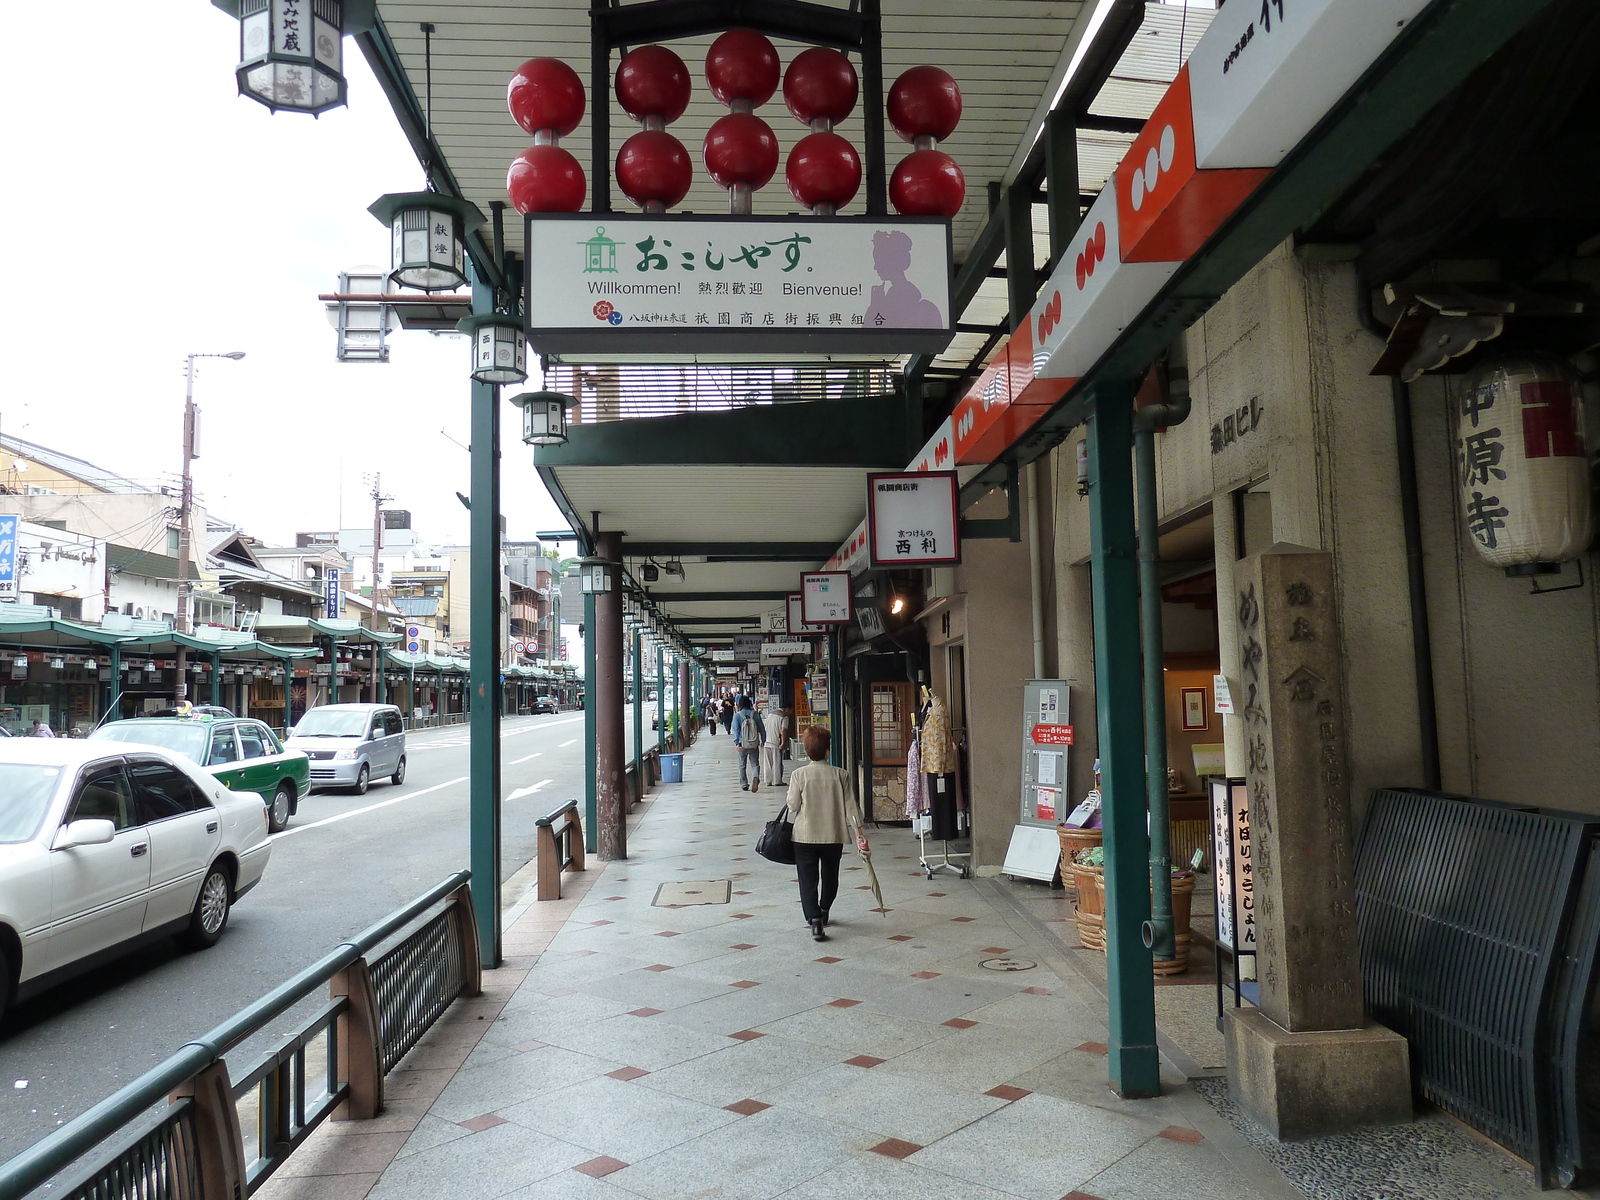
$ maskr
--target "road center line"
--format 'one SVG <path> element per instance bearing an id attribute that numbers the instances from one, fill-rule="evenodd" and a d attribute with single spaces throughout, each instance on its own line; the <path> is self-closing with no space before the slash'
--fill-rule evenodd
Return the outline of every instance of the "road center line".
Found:
<path id="1" fill-rule="evenodd" d="M 565 748 L 577 743 L 578 739 L 572 739 L 561 744 L 558 748 Z"/>
<path id="2" fill-rule="evenodd" d="M 270 836 L 269 841 L 275 841 L 308 830 L 325 826 L 435 792 L 468 781 L 469 776 L 462 776 L 431 787 L 335 815 L 309 824 L 295 826 Z"/>
<path id="3" fill-rule="evenodd" d="M 513 761 L 507 765 L 518 765 L 530 761 L 535 758 L 540 757 L 541 753 L 537 752 Z"/>
<path id="4" fill-rule="evenodd" d="M 533 785 L 515 790 L 505 797 L 506 801 L 516 800 L 536 793 L 551 783 L 554 779 L 545 779 Z"/>

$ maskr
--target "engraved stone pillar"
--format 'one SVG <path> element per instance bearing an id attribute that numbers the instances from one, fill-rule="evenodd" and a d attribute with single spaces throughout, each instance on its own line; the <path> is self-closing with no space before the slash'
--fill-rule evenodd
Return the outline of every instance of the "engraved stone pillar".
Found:
<path id="1" fill-rule="evenodd" d="M 1405 1039 L 1364 1018 L 1354 892 L 1339 635 L 1331 553 L 1281 543 L 1236 565 L 1233 588 L 1241 671 L 1235 705 L 1245 729 L 1260 1008 L 1226 1012 L 1231 1091 L 1241 1104 L 1285 1141 L 1360 1125 L 1408 1120 L 1412 1109 Z"/>

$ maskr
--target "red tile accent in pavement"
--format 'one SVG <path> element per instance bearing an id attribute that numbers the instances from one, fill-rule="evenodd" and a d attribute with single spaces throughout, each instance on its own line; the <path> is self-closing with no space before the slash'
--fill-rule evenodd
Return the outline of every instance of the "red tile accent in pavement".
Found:
<path id="1" fill-rule="evenodd" d="M 756 948 L 756 944 L 742 944 L 734 944 L 729 947 L 738 950 L 747 950 L 752 948 Z"/>
<path id="2" fill-rule="evenodd" d="M 876 1153 L 899 1160 L 904 1160 L 921 1149 L 921 1145 L 895 1138 L 890 1138 L 870 1148 L 871 1152 Z"/>
<path id="3" fill-rule="evenodd" d="M 913 973 L 910 977 L 924 980 L 939 977 L 940 973 L 927 971 Z"/>
<path id="4" fill-rule="evenodd" d="M 1191 1128 L 1173 1125 L 1166 1128 L 1159 1132 L 1158 1136 L 1189 1145 L 1196 1144 L 1205 1139 L 1202 1134 Z"/>
<path id="5" fill-rule="evenodd" d="M 607 926 L 614 923 L 613 921 L 604 919 L 590 922 L 591 925 L 596 926 Z"/>
<path id="6" fill-rule="evenodd" d="M 878 908 L 874 908 L 868 911 L 882 914 L 886 914 L 892 910 L 887 907 L 880 907 Z"/>
<path id="7" fill-rule="evenodd" d="M 671 937 L 680 936 L 680 933 L 676 931 L 658 931 L 654 936 L 667 937 Z M 677 908 L 682 906 L 673 906 Z"/>
<path id="8" fill-rule="evenodd" d="M 872 886 L 868 885 L 857 885 L 856 890 L 865 890 L 870 891 Z"/>
<path id="9" fill-rule="evenodd" d="M 730 861 L 747 861 L 747 858 L 740 856 L 742 857 L 735 857 Z"/>
<path id="10" fill-rule="evenodd" d="M 689 871 L 693 869 L 692 867 L 684 867 L 676 869 L 681 872 L 685 872 Z"/>
<path id="11" fill-rule="evenodd" d="M 1052 994 L 1050 989 L 1039 987 L 1029 987 L 1022 990 L 1022 994 L 1039 995 L 1043 996 Z"/>
<path id="12" fill-rule="evenodd" d="M 953 922 L 963 923 L 975 921 L 978 918 L 962 916 L 962 917 L 951 918 Z"/>
<path id="13" fill-rule="evenodd" d="M 572 1169 L 589 1176 L 598 1179 L 625 1168 L 630 1164 L 608 1156 L 601 1156 L 577 1165 Z"/>
<path id="14" fill-rule="evenodd" d="M 546 1048 L 548 1044 L 538 1041 L 528 1041 L 514 1045 L 510 1048 L 520 1053 L 525 1053 L 534 1051 L 539 1049 Z"/>
<path id="15" fill-rule="evenodd" d="M 903 941 L 913 940 L 912 935 L 892 935 L 886 940 Z"/>
<path id="16" fill-rule="evenodd" d="M 617 881 L 621 882 L 625 882 L 629 881 L 629 877 L 619 877 Z"/>
<path id="17" fill-rule="evenodd" d="M 759 986 L 759 981 L 742 980 L 733 982 L 730 986 L 738 988 L 749 988 Z"/>
<path id="18" fill-rule="evenodd" d="M 672 966 L 664 964 L 654 964 L 645 967 L 644 970 L 655 972 L 662 972 L 674 969 Z"/>
<path id="19" fill-rule="evenodd" d="M 942 1023 L 946 1026 L 961 1030 L 967 1029 L 977 1026 L 977 1022 L 961 1018 L 953 1018 Z"/>
<path id="20" fill-rule="evenodd" d="M 743 1041 L 752 1041 L 767 1035 L 754 1030 L 744 1030 L 726 1035 L 733 1039 Z"/>
<path id="21" fill-rule="evenodd" d="M 887 1060 L 868 1055 L 861 1055 L 845 1060 L 845 1064 L 867 1069 L 880 1065 Z"/>
<path id="22" fill-rule="evenodd" d="M 840 998 L 830 1002 L 828 1006 L 843 1008 L 853 1007 L 862 1003 L 860 1000 Z"/>
<path id="23" fill-rule="evenodd" d="M 606 901 L 620 901 L 626 898 L 622 896 L 609 896 L 602 898 Z"/>
<path id="24" fill-rule="evenodd" d="M 935 897 L 942 898 L 947 896 L 949 894 L 943 893 L 929 893 L 929 897 Z"/>
<path id="25" fill-rule="evenodd" d="M 1001 1084 L 983 1094 L 1009 1102 L 1015 1101 L 1033 1093 L 1028 1090 Z"/>
<path id="26" fill-rule="evenodd" d="M 1101 1200 L 1101 1198 L 1085 1192 L 1075 1190 L 1061 1199 L 1064 1200 Z"/>
<path id="27" fill-rule="evenodd" d="M 605 1074 L 611 1078 L 623 1081 L 631 1081 L 649 1074 L 649 1071 L 631 1066 L 627 1066 Z"/>
<path id="28" fill-rule="evenodd" d="M 504 1119 L 489 1113 L 487 1113 L 470 1119 L 458 1122 L 458 1125 L 475 1133 L 480 1132 L 507 1123 Z"/>
<path id="29" fill-rule="evenodd" d="M 753 917 L 753 914 L 741 913 L 731 914 L 732 919 L 749 919 Z"/>
<path id="30" fill-rule="evenodd" d="M 897 860 L 909 860 L 911 856 L 895 856 Z"/>
<path id="31" fill-rule="evenodd" d="M 734 891 L 733 894 L 743 896 L 752 894 L 752 892 L 747 890 L 742 890 L 740 891 Z"/>
<path id="32" fill-rule="evenodd" d="M 827 964 L 831 964 L 843 961 L 841 958 L 832 956 L 824 956 L 813 960 L 817 962 Z"/>
<path id="33" fill-rule="evenodd" d="M 633 1015 L 639 1017 L 652 1017 L 656 1015 L 660 1015 L 664 1010 L 646 1007 L 630 1011 L 627 1015 Z"/>
<path id="34" fill-rule="evenodd" d="M 771 1107 L 772 1106 L 752 1099 L 742 1099 L 731 1104 L 724 1106 L 725 1110 L 734 1112 L 740 1115 L 754 1115 Z"/>
<path id="35" fill-rule="evenodd" d="M 569 955 L 573 957 L 579 957 L 594 956 L 600 952 L 585 949 L 569 952 Z"/>
<path id="36" fill-rule="evenodd" d="M 1107 1055 L 1109 1047 L 1105 1044 L 1096 1042 L 1086 1042 L 1075 1047 L 1076 1050 L 1092 1054 L 1101 1055 Z"/>
<path id="37" fill-rule="evenodd" d="M 983 953 L 1001 954 L 1008 953 L 1010 948 L 995 947 L 985 947 Z"/>

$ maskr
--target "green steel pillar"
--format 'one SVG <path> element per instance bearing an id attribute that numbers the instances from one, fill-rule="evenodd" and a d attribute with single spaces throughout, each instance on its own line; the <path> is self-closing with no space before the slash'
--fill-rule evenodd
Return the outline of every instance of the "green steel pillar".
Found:
<path id="1" fill-rule="evenodd" d="M 329 704 L 338 703 L 338 642 L 331 634 L 328 638 L 329 668 L 329 687 L 330 693 Z M 309 693 L 306 706 L 310 707 Z"/>
<path id="2" fill-rule="evenodd" d="M 586 850 L 589 854 L 598 854 L 598 771 L 596 675 L 595 598 L 593 592 L 584 592 L 584 736 L 585 758 L 585 797 L 584 830 Z"/>
<path id="3" fill-rule="evenodd" d="M 215 706 L 220 706 L 222 702 L 221 685 L 221 651 L 215 651 L 211 656 L 211 672 L 210 703 Z"/>
<path id="4" fill-rule="evenodd" d="M 635 767 L 637 798 L 642 799 L 644 788 L 643 757 L 643 701 L 644 685 L 642 669 L 642 629 L 636 627 L 633 632 L 632 663 L 633 689 L 633 715 L 634 731 L 632 760 Z"/>
<path id="5" fill-rule="evenodd" d="M 501 563 L 500 527 L 499 387 L 474 381 L 470 386 L 470 557 L 469 580 L 470 693 L 469 786 L 471 891 L 478 929 L 481 962 L 486 969 L 501 964 L 501 826 L 500 705 L 498 698 L 501 657 L 499 612 Z M 473 279 L 473 312 L 493 311 L 493 290 Z"/>
<path id="6" fill-rule="evenodd" d="M 838 626 L 831 626 L 824 642 L 827 648 L 828 724 L 831 735 L 829 762 L 832 766 L 844 767 L 844 731 L 841 670 L 842 654 L 838 651 L 842 636 Z"/>
<path id="7" fill-rule="evenodd" d="M 292 727 L 292 687 L 295 671 L 294 660 L 286 660 L 281 664 L 283 672 L 283 709 L 285 738 Z M 309 689 L 309 667 L 308 669 L 308 691 Z"/>
<path id="8" fill-rule="evenodd" d="M 1149 857 L 1145 788 L 1140 633 L 1132 463 L 1133 388 L 1126 383 L 1096 385 L 1087 422 L 1096 697 L 1103 795 L 1105 920 L 1109 999 L 1109 1078 L 1118 1095 L 1129 1100 L 1160 1095 L 1159 1058 L 1156 1040 L 1152 954 L 1143 942 L 1143 926 L 1150 916 Z"/>
<path id="9" fill-rule="evenodd" d="M 110 673 L 110 682 L 101 716 L 108 721 L 117 720 L 120 709 L 119 699 L 122 682 L 122 669 L 121 646 L 113 642 L 109 651 Z"/>
<path id="10" fill-rule="evenodd" d="M 372 649 L 372 670 L 374 671 L 376 703 L 388 703 L 385 672 L 386 649 L 375 643 Z"/>
<path id="11" fill-rule="evenodd" d="M 414 721 L 417 707 L 415 689 L 415 663 L 408 663 L 407 710 L 407 718 Z"/>
<path id="12" fill-rule="evenodd" d="M 657 745 L 658 751 L 664 747 L 666 735 L 666 719 L 665 648 L 658 645 L 656 652 L 656 692 L 657 696 L 656 707 Z"/>

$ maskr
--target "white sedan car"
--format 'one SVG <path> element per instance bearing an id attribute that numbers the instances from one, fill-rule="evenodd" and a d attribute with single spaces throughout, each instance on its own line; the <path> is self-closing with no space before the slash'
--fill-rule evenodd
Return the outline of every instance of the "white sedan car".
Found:
<path id="1" fill-rule="evenodd" d="M 231 791 L 202 769 L 160 748 L 86 740 L 18 738 L 0 742 L 0 1008 L 151 941 L 174 934 L 184 946 L 197 949 L 215 944 L 226 926 L 232 904 L 260 880 L 270 854 L 264 802 L 257 794 Z"/>

